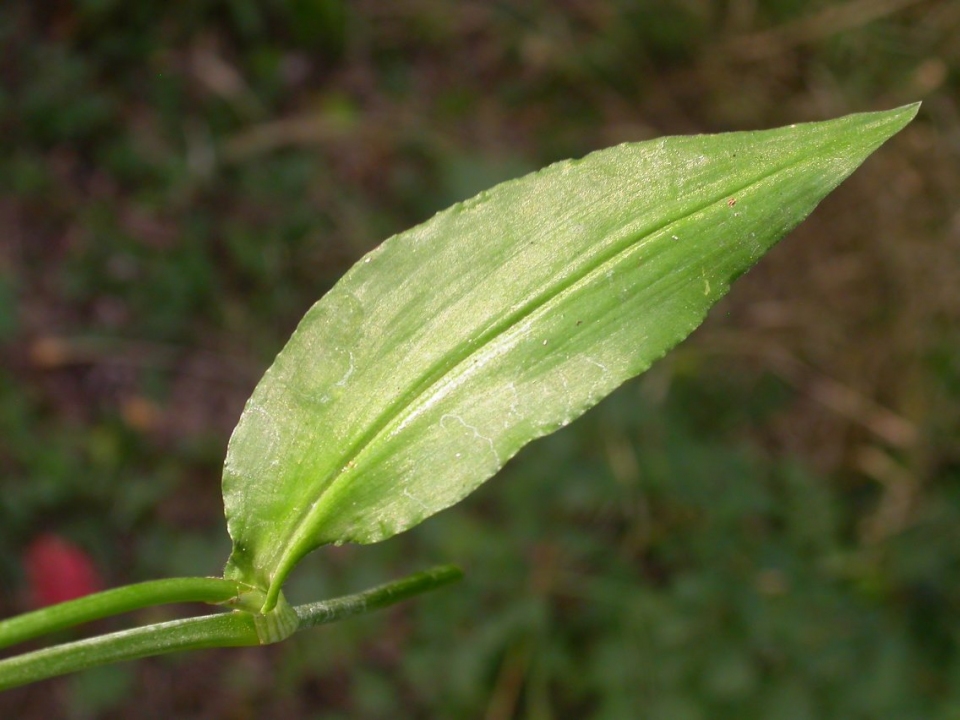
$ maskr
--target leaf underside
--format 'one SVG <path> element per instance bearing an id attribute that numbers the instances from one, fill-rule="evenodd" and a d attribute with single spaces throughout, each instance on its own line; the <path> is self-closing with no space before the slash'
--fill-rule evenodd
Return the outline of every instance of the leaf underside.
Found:
<path id="1" fill-rule="evenodd" d="M 526 443 L 566 425 L 686 337 L 730 286 L 874 150 L 914 117 L 916 105 L 766 131 L 668 138 L 610 148 L 497 186 L 387 241 L 360 260 L 307 314 L 252 394 L 230 441 L 223 476 L 225 510 L 234 547 L 224 575 L 268 590 L 268 611 L 289 571 L 304 554 L 327 543 L 370 543 L 389 538 L 463 498 L 494 473 Z"/>

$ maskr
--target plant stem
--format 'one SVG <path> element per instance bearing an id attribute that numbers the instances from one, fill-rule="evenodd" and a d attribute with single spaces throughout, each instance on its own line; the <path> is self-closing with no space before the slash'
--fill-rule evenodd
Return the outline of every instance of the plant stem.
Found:
<path id="1" fill-rule="evenodd" d="M 221 647 L 261 645 L 256 622 L 258 616 L 251 612 L 235 611 L 150 625 L 64 644 L 0 660 L 0 691 L 40 680 L 105 664 L 188 650 Z M 421 593 L 436 589 L 460 579 L 463 571 L 453 566 L 441 566 L 356 594 L 327 601 L 293 607 L 298 619 L 297 631 L 382 608 Z M 164 583 L 170 595 L 159 592 L 164 588 L 151 589 L 151 598 L 172 597 L 177 599 L 165 601 L 202 600 L 209 602 L 222 602 L 236 598 L 238 583 L 219 581 L 220 585 L 187 582 L 205 580 L 201 578 L 185 578 L 123 587 L 97 595 L 115 596 L 110 607 L 121 612 L 147 605 L 135 599 L 138 595 L 121 603 L 117 598 L 125 598 L 123 591 Z M 88 610 L 81 616 L 87 620 L 116 613 Z M 172 592 L 179 582 L 183 584 L 183 595 L 177 595 Z M 82 615 L 73 611 L 73 619 Z M 19 617 L 4 622 L 20 621 Z M 209 593 L 203 597 L 197 597 L 202 592 Z M 57 626 L 65 627 L 73 622 Z"/>
<path id="2" fill-rule="evenodd" d="M 217 578 L 188 577 L 143 582 L 101 592 L 20 615 L 0 622 L 0 649 L 56 631 L 95 620 L 153 606 L 173 603 L 190 602 L 223 603 L 236 599 L 248 589 L 240 583 Z"/>
<path id="3" fill-rule="evenodd" d="M 446 565 L 433 568 L 375 588 L 351 595 L 326 601 L 296 606 L 293 608 L 299 620 L 299 630 L 344 619 L 348 617 L 377 610 L 418 594 L 437 589 L 461 579 L 464 575 L 461 569 L 452 565 Z"/>
<path id="4" fill-rule="evenodd" d="M 40 680 L 105 664 L 141 658 L 185 650 L 221 647 L 258 645 L 259 641 L 253 615 L 242 610 L 225 613 L 160 623 L 59 645 L 28 653 L 0 661 L 0 691 Z"/>

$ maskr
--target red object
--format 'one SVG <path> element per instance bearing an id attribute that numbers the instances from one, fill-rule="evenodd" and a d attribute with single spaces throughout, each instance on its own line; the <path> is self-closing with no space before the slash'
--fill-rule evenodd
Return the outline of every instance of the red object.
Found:
<path id="1" fill-rule="evenodd" d="M 25 563 L 30 592 L 30 603 L 37 608 L 47 606 L 84 596 L 99 591 L 102 586 L 101 578 L 89 556 L 78 547 L 58 536 L 51 534 L 45 534 L 36 538 L 27 549 L 25 555 Z"/>

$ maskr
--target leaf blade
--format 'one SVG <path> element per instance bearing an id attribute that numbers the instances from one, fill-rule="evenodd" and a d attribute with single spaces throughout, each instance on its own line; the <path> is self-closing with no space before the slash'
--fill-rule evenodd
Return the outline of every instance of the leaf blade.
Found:
<path id="1" fill-rule="evenodd" d="M 322 543 L 383 540 L 460 499 L 495 472 L 524 444 L 569 422 L 630 377 L 638 374 L 695 328 L 737 275 L 745 271 L 887 138 L 912 119 L 916 105 L 894 110 L 762 132 L 666 139 L 612 148 L 499 186 L 389 240 L 361 260 L 307 315 L 251 397 L 229 445 L 224 475 L 224 501 L 234 548 L 225 575 L 269 589 L 268 604 L 299 557 Z"/>

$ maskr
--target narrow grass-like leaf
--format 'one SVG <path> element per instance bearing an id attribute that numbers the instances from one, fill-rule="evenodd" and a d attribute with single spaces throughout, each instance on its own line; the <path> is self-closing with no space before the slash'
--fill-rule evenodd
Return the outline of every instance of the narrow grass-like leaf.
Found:
<path id="1" fill-rule="evenodd" d="M 611 148 L 498 186 L 388 240 L 357 263 L 308 313 L 251 396 L 228 446 L 223 485 L 226 512 L 234 549 L 224 575 L 268 590 L 265 610 L 270 608 L 287 574 L 303 555 L 324 543 L 379 542 L 465 497 L 528 442 L 567 424 L 687 336 L 730 286 L 874 150 L 915 116 L 917 105 L 767 131 L 669 138 Z"/>

